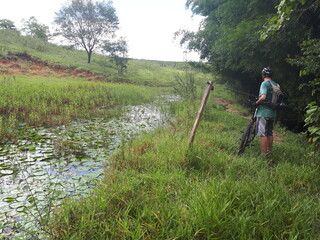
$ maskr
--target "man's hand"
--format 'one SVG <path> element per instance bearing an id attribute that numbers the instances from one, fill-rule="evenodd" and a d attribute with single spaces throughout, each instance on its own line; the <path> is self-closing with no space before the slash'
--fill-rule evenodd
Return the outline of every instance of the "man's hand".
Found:
<path id="1" fill-rule="evenodd" d="M 265 101 L 266 99 L 266 94 L 262 94 L 256 103 L 258 105 Z"/>
<path id="2" fill-rule="evenodd" d="M 251 105 L 252 108 L 255 108 L 259 105 L 255 102 L 252 102 Z"/>

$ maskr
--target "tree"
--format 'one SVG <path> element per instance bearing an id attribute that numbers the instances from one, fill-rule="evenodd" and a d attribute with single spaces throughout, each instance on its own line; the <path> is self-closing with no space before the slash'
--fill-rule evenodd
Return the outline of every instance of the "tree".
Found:
<path id="1" fill-rule="evenodd" d="M 256 94 L 261 81 L 260 70 L 266 66 L 271 66 L 276 74 L 274 79 L 282 85 L 288 97 L 288 103 L 291 110 L 283 114 L 282 122 L 293 130 L 301 132 L 305 117 L 304 115 L 305 107 L 317 96 L 313 95 L 310 83 L 311 75 L 301 78 L 299 74 L 301 67 L 305 69 L 306 65 L 298 67 L 299 63 L 287 60 L 292 59 L 303 60 L 296 56 L 301 55 L 301 42 L 312 39 L 319 39 L 320 31 L 320 0 L 314 0 L 197 0 L 187 0 L 185 5 L 195 13 L 204 17 L 202 24 L 197 32 L 182 32 L 182 44 L 186 43 L 188 48 L 199 52 L 202 58 L 206 59 L 216 74 L 220 74 L 221 78 L 232 86 L 236 86 L 246 92 Z M 310 59 L 310 54 L 304 53 L 306 59 Z M 300 88 L 302 82 L 306 87 Z"/>
<path id="2" fill-rule="evenodd" d="M 275 13 L 273 2 L 261 0 L 188 0 L 186 6 L 192 10 L 194 14 L 198 14 L 205 17 L 198 31 L 193 33 L 187 32 L 183 33 L 182 44 L 186 42 L 189 49 L 200 53 L 201 58 L 206 59 L 213 67 L 216 72 L 222 74 L 226 78 L 236 80 L 240 80 L 244 87 L 255 87 L 258 70 L 270 64 L 273 58 L 272 45 L 271 41 L 261 42 L 259 31 L 268 19 L 269 15 Z"/>
<path id="3" fill-rule="evenodd" d="M 127 68 L 128 58 L 128 48 L 127 43 L 125 39 L 121 37 L 118 41 L 115 42 L 107 41 L 104 42 L 104 46 L 102 47 L 103 51 L 104 52 L 111 56 L 111 59 L 117 67 L 118 69 L 118 74 L 122 76 Z"/>
<path id="4" fill-rule="evenodd" d="M 12 30 L 16 30 L 16 28 L 14 22 L 10 20 L 6 19 L 1 19 L 0 22 L 0 29 Z"/>
<path id="5" fill-rule="evenodd" d="M 113 35 L 113 34 L 118 28 L 119 21 L 111 1 L 107 2 L 104 1 L 95 3 L 91 0 L 72 0 L 71 4 L 64 6 L 57 14 L 56 12 L 55 22 L 60 28 L 59 34 L 74 44 L 85 49 L 88 57 L 88 63 L 91 63 L 91 56 L 95 48 L 99 46 L 100 42 Z"/>
<path id="6" fill-rule="evenodd" d="M 37 19 L 33 16 L 26 20 L 23 19 L 23 25 L 22 32 L 26 33 L 28 35 L 32 35 L 30 36 L 36 37 L 46 42 L 48 42 L 49 36 L 50 36 L 49 27 L 43 24 L 39 23 Z"/>

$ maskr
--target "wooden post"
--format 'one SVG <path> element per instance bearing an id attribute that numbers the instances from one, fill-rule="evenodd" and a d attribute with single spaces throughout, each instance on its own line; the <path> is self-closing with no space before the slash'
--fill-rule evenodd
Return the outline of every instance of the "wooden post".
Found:
<path id="1" fill-rule="evenodd" d="M 200 108 L 198 112 L 198 114 L 193 126 L 190 136 L 189 140 L 188 149 L 190 149 L 193 143 L 195 137 L 196 131 L 202 116 L 204 109 L 205 106 L 207 102 L 210 92 L 213 88 L 213 82 L 211 81 L 207 83 L 209 84 L 208 85 L 205 92 L 203 97 L 202 100 Z"/>

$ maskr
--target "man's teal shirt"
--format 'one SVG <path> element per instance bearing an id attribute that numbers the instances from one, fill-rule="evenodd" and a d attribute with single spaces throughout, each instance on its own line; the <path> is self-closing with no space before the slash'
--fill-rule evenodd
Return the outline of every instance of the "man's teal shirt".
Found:
<path id="1" fill-rule="evenodd" d="M 256 114 L 256 117 L 266 117 L 275 118 L 276 116 L 276 111 L 273 109 L 262 103 L 258 105 L 258 110 Z M 272 87 L 270 82 L 268 81 L 271 81 L 276 84 L 275 82 L 271 80 L 267 80 L 267 81 L 262 82 L 261 87 L 260 85 L 259 97 L 261 97 L 261 95 L 266 94 L 267 97 L 266 98 L 265 102 L 271 102 L 272 96 Z"/>

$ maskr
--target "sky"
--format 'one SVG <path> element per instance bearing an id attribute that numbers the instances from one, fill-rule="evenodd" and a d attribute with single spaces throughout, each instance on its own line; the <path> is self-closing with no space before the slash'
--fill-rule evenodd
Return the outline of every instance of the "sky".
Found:
<path id="1" fill-rule="evenodd" d="M 174 40 L 174 33 L 180 29 L 187 29 L 195 31 L 197 30 L 201 20 L 201 16 L 192 16 L 191 10 L 185 10 L 185 4 L 186 0 L 112 0 L 120 23 L 120 29 L 117 34 L 120 37 L 125 37 L 128 43 L 129 52 L 128 53 L 130 58 L 154 60 L 173 61 L 183 61 L 188 60 L 199 61 L 199 56 L 195 53 L 185 53 L 185 49 L 181 48 L 179 44 L 179 40 Z M 39 23 L 52 26 L 55 15 L 68 0 L 1 0 L 0 15 L 0 19 L 8 19 L 13 21 L 18 28 L 21 27 L 22 19 L 28 19 L 32 16 L 36 17 Z"/>

